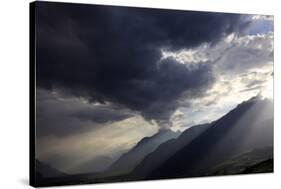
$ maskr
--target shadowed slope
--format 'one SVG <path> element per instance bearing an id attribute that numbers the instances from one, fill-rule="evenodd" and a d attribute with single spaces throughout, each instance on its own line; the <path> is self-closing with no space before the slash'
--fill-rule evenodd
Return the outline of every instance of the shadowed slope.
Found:
<path id="1" fill-rule="evenodd" d="M 104 173 L 107 175 L 115 175 L 124 174 L 128 173 L 134 169 L 136 165 L 137 165 L 142 161 L 145 156 L 153 151 L 162 143 L 170 139 L 171 139 L 175 138 L 179 136 L 180 132 L 174 132 L 169 129 L 164 129 L 166 130 L 161 130 L 153 136 L 144 138 L 139 142 L 129 151 L 123 155 Z"/>
<path id="2" fill-rule="evenodd" d="M 179 151 L 158 168 L 154 170 L 151 174 L 146 177 L 148 179 L 171 178 L 191 176 L 199 176 L 204 175 L 214 166 L 236 155 L 259 147 L 268 146 L 273 146 L 273 105 L 271 101 L 267 100 L 262 100 L 256 97 L 237 106 L 237 107 L 221 118 L 213 123 L 212 127 L 208 128 L 207 130 L 185 147 Z"/>
<path id="3" fill-rule="evenodd" d="M 208 128 L 211 124 L 204 124 L 200 125 L 194 126 L 184 131 L 178 138 L 174 139 L 172 139 L 162 144 L 154 151 L 146 156 L 142 162 L 135 168 L 131 174 L 133 176 L 138 178 L 142 178 L 144 177 L 150 172 L 161 165 L 163 163 L 169 158 L 182 148 L 188 144 L 197 137 Z"/>
<path id="4" fill-rule="evenodd" d="M 269 147 L 264 147 L 256 149 L 253 150 L 246 153 L 241 154 L 216 166 L 213 170 L 209 175 L 229 175 L 245 173 L 248 172 L 245 170 L 249 170 L 248 173 L 250 173 L 251 167 L 254 167 L 255 165 L 260 163 L 269 159 L 273 159 L 273 147 L 271 146 L 267 146 Z M 271 173 L 273 170 L 273 168 L 271 168 Z"/>
<path id="5" fill-rule="evenodd" d="M 274 164 L 274 163 L 273 159 L 268 159 L 268 160 L 258 163 L 244 170 L 242 173 L 246 174 L 257 173 L 268 173 L 273 172 Z"/>

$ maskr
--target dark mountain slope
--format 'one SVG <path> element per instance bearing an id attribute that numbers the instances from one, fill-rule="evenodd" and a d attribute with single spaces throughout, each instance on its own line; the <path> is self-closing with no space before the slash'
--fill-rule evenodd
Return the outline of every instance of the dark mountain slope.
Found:
<path id="1" fill-rule="evenodd" d="M 37 174 L 43 177 L 57 177 L 66 175 L 66 174 L 50 166 L 45 163 L 42 162 L 38 160 L 35 160 L 35 164 L 36 174 Z"/>
<path id="2" fill-rule="evenodd" d="M 49 179 L 56 178 L 60 178 L 68 175 L 50 166 L 49 165 L 38 160 L 35 160 L 35 173 L 36 175 L 35 180 L 35 184 L 41 183 L 40 184 L 47 182 Z"/>
<path id="3" fill-rule="evenodd" d="M 266 147 L 255 149 L 246 153 L 241 154 L 216 166 L 213 170 L 209 175 L 226 175 L 239 174 L 245 172 L 247 171 L 245 170 L 251 170 L 255 165 L 260 163 L 269 159 L 273 159 L 273 146 L 268 146 L 270 147 Z"/>
<path id="4" fill-rule="evenodd" d="M 250 167 L 249 167 L 242 172 L 244 174 L 261 173 L 272 173 L 274 168 L 274 163 L 273 159 L 269 159 L 267 160 L 266 160 L 262 162 L 256 164 Z"/>
<path id="5" fill-rule="evenodd" d="M 263 100 L 257 97 L 255 97 L 237 106 L 237 107 L 221 118 L 213 123 L 208 129 L 190 143 L 180 150 L 159 167 L 151 172 L 146 178 L 149 179 L 153 179 L 168 178 L 200 176 L 204 175 L 210 171 L 215 166 L 231 158 L 236 155 L 258 148 L 266 146 L 273 146 L 273 103 L 268 100 Z"/>
<path id="6" fill-rule="evenodd" d="M 104 174 L 105 175 L 111 175 L 109 176 L 116 175 L 125 174 L 131 172 L 135 167 L 137 165 L 143 160 L 143 158 L 153 151 L 162 143 L 174 138 L 177 138 L 180 134 L 180 132 L 174 132 L 169 129 L 164 129 L 166 130 L 161 130 L 153 136 L 144 138 L 139 142 L 129 151 L 120 157 Z"/>
<path id="7" fill-rule="evenodd" d="M 110 157 L 102 155 L 103 156 L 98 156 L 88 161 L 84 162 L 84 163 L 79 165 L 79 166 L 76 171 L 75 169 L 76 174 L 81 173 L 81 174 L 90 173 L 96 173 L 101 172 L 105 170 L 110 167 L 110 166 L 114 161 L 115 160 Z"/>
<path id="8" fill-rule="evenodd" d="M 210 126 L 212 124 L 201 124 L 203 125 L 194 126 L 184 131 L 178 138 L 174 139 L 170 139 L 169 141 L 165 142 L 159 146 L 156 150 L 147 155 L 139 165 L 132 171 L 131 175 L 132 175 L 137 178 L 143 178 L 150 172 L 158 167 L 178 151 L 189 143 L 196 138 Z"/>
<path id="9" fill-rule="evenodd" d="M 158 141 L 157 145 L 152 145 L 154 149 L 145 155 L 139 162 L 135 169 L 131 173 L 117 174 L 113 175 L 100 173 L 95 173 L 72 175 L 62 176 L 64 177 L 48 178 L 43 180 L 42 185 L 47 186 L 62 184 L 111 182 L 130 181 L 142 179 L 153 179 L 170 178 L 200 176 L 227 174 L 232 174 L 264 172 L 273 172 L 273 166 L 273 102 L 266 100 L 262 100 L 258 98 L 254 98 L 241 104 L 224 116 L 216 121 L 208 125 L 202 125 L 190 128 L 184 132 L 176 139 L 166 139 L 160 142 Z M 125 154 L 118 160 L 124 165 L 128 164 L 132 165 L 130 161 L 134 162 L 133 157 L 136 156 L 130 154 L 137 154 L 144 151 L 137 149 L 149 149 L 150 144 L 153 144 L 152 140 L 155 136 L 151 136 L 143 139 L 131 150 Z M 155 137 L 158 138 L 159 132 Z"/>

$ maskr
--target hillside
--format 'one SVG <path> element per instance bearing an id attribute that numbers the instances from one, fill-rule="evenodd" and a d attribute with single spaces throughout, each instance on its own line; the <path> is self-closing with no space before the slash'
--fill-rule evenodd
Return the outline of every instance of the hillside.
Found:
<path id="1" fill-rule="evenodd" d="M 182 177 L 203 176 L 219 164 L 234 157 L 235 156 L 257 148 L 268 146 L 273 146 L 273 103 L 268 100 L 263 100 L 257 97 L 255 97 L 241 104 L 224 116 L 216 121 L 205 131 L 202 134 L 171 157 L 158 168 L 152 171 L 145 179 L 173 178 Z"/>

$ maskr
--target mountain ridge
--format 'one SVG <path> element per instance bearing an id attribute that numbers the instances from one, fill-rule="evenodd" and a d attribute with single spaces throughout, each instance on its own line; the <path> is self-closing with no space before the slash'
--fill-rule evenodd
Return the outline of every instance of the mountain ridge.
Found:
<path id="1" fill-rule="evenodd" d="M 175 132 L 169 129 L 160 129 L 157 133 L 149 137 L 145 137 L 138 142 L 134 147 L 127 152 L 123 154 L 120 158 L 111 165 L 108 170 L 107 170 L 102 174 L 110 175 L 114 175 L 130 173 L 145 156 L 153 151 L 162 143 L 168 140 L 173 138 L 177 138 L 180 134 L 180 132 Z"/>
<path id="2" fill-rule="evenodd" d="M 248 149 L 254 148 L 254 146 L 269 145 L 273 144 L 272 138 L 273 136 L 273 106 L 272 102 L 255 97 L 247 101 L 244 101 L 235 108 L 225 115 L 212 123 L 212 127 L 209 128 L 197 138 L 169 159 L 159 168 L 151 172 L 145 179 L 173 178 L 199 176 L 205 171 L 213 165 L 226 159 L 239 152 L 245 151 Z M 265 130 L 260 123 L 268 119 L 272 120 L 266 124 L 268 126 Z M 260 131 L 267 130 L 267 136 L 265 136 L 263 132 L 257 132 Z M 251 132 L 256 133 L 256 136 L 250 136 Z"/>

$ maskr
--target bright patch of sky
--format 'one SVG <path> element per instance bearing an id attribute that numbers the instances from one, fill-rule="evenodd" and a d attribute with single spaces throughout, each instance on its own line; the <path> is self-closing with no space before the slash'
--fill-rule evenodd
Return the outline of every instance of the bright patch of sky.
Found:
<path id="1" fill-rule="evenodd" d="M 205 44 L 193 49 L 186 49 L 175 52 L 171 52 L 163 51 L 163 57 L 170 57 L 174 58 L 181 63 L 187 65 L 201 63 L 212 64 L 216 82 L 206 93 L 203 97 L 192 99 L 185 99 L 187 106 L 180 107 L 171 118 L 172 130 L 185 130 L 185 129 L 198 124 L 209 123 L 221 117 L 243 101 L 247 100 L 254 96 L 259 95 L 268 98 L 273 98 L 273 35 L 272 31 L 267 33 L 241 36 L 240 37 L 233 34 L 229 35 L 215 46 L 209 46 Z M 176 119 L 172 118 L 177 115 L 177 112 L 181 112 L 180 117 Z M 263 21 L 271 22 L 272 20 L 267 20 L 262 18 Z"/>
<path id="2" fill-rule="evenodd" d="M 271 32 L 273 32 L 274 28 L 274 21 L 273 16 L 258 15 L 254 15 L 253 17 L 252 15 L 252 20 L 251 25 L 248 29 L 247 33 L 248 35 L 265 34 Z"/>

